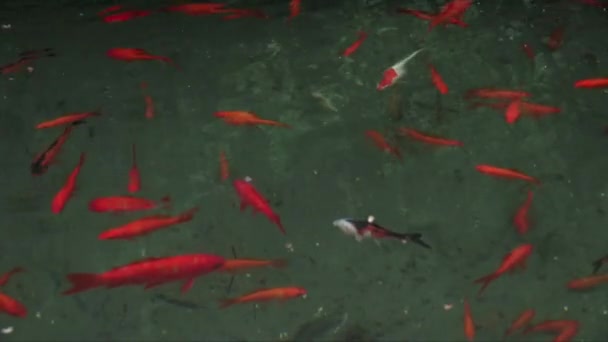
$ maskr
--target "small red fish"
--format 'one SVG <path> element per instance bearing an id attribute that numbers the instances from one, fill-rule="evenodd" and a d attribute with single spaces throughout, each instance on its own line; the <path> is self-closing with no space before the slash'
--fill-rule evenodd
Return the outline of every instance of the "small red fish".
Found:
<path id="1" fill-rule="evenodd" d="M 5 294 L 0 292 L 0 312 L 4 312 L 12 316 L 22 318 L 27 316 L 27 310 L 25 306 L 21 303 L 15 299 Z"/>
<path id="2" fill-rule="evenodd" d="M 460 20 L 466 11 L 472 4 L 472 0 L 453 0 L 443 6 L 439 14 L 438 14 L 432 18 L 429 24 L 429 31 L 431 31 L 435 26 L 448 23 L 455 19 Z"/>
<path id="3" fill-rule="evenodd" d="M 105 23 L 112 23 L 123 22 L 138 18 L 144 17 L 153 13 L 149 10 L 130 10 L 103 16 L 102 19 Z"/>
<path id="4" fill-rule="evenodd" d="M 220 169 L 220 180 L 224 181 L 228 179 L 230 175 L 229 168 L 229 164 L 226 156 L 224 151 L 220 151 L 219 161 Z"/>
<path id="5" fill-rule="evenodd" d="M 301 10 L 301 0 L 291 0 L 289 4 L 290 13 L 289 18 L 290 20 L 296 17 L 300 14 Z"/>
<path id="6" fill-rule="evenodd" d="M 528 190 L 527 198 L 521 206 L 517 211 L 513 219 L 513 223 L 516 228 L 517 232 L 521 235 L 526 234 L 529 229 L 530 225 L 528 217 L 529 210 L 531 206 L 533 197 L 533 192 Z"/>
<path id="7" fill-rule="evenodd" d="M 148 94 L 146 92 L 148 86 L 146 82 L 142 82 L 141 84 L 141 88 L 144 94 L 145 106 L 145 117 L 148 119 L 153 119 L 155 115 L 154 105 L 152 97 Z"/>
<path id="8" fill-rule="evenodd" d="M 147 210 L 154 209 L 162 206 L 166 206 L 170 203 L 170 199 L 167 195 L 158 202 L 143 198 L 139 198 L 131 196 L 110 196 L 106 197 L 97 198 L 89 202 L 89 210 L 95 212 L 101 213 L 108 212 L 123 212 Z"/>
<path id="9" fill-rule="evenodd" d="M 505 256 L 498 269 L 492 273 L 482 277 L 474 281 L 474 283 L 481 283 L 482 285 L 478 293 L 479 295 L 485 290 L 487 286 L 502 275 L 517 268 L 525 268 L 525 264 L 527 259 L 533 251 L 533 246 L 530 244 L 524 244 L 517 247 L 510 252 Z"/>
<path id="10" fill-rule="evenodd" d="M 430 21 L 435 17 L 434 14 L 428 12 L 417 10 L 405 8 L 398 8 L 397 11 L 398 13 L 402 13 L 411 15 L 417 18 L 425 20 Z M 460 18 L 451 17 L 453 18 L 449 18 L 449 21 L 445 24 L 451 24 L 463 27 L 467 27 L 469 25 L 459 19 Z"/>
<path id="11" fill-rule="evenodd" d="M 431 79 L 433 83 L 439 92 L 443 95 L 447 94 L 449 90 L 447 85 L 440 74 L 432 64 L 429 64 L 429 67 L 431 75 Z"/>
<path id="12" fill-rule="evenodd" d="M 198 208 L 193 208 L 176 216 L 162 215 L 157 215 L 141 218 L 118 227 L 109 229 L 103 232 L 98 236 L 99 240 L 131 240 L 136 237 L 147 235 L 155 231 L 179 224 L 191 221 L 198 210 Z"/>
<path id="13" fill-rule="evenodd" d="M 477 171 L 481 173 L 495 177 L 510 179 L 519 179 L 533 183 L 540 184 L 539 180 L 513 169 L 503 168 L 485 164 L 481 164 L 476 166 Z"/>
<path id="14" fill-rule="evenodd" d="M 273 300 L 279 300 L 283 301 L 289 299 L 306 296 L 307 292 L 306 289 L 299 287 L 280 287 L 282 288 L 261 289 L 244 295 L 237 298 L 221 300 L 221 308 L 225 308 L 234 304 L 254 302 L 261 302 Z"/>
<path id="15" fill-rule="evenodd" d="M 53 142 L 45 151 L 36 156 L 30 167 L 32 175 L 41 175 L 45 173 L 53 162 L 61 150 L 63 146 L 69 137 L 72 131 L 74 126 L 83 123 L 83 121 L 78 121 L 72 123 L 66 127 L 61 135 L 56 139 Z"/>
<path id="16" fill-rule="evenodd" d="M 135 144 L 132 144 L 132 164 L 131 168 L 129 172 L 129 179 L 127 188 L 129 193 L 133 193 L 138 192 L 141 188 L 141 179 L 139 170 L 137 166 L 136 157 L 136 149 Z"/>
<path id="17" fill-rule="evenodd" d="M 131 285 L 143 285 L 147 289 L 174 281 L 185 281 L 180 289 L 182 293 L 187 292 L 194 284 L 195 278 L 220 269 L 224 262 L 224 257 L 210 254 L 188 254 L 168 257 L 150 257 L 121 266 L 113 268 L 100 274 L 82 273 L 67 274 L 72 287 L 61 294 L 69 295 L 101 287 L 112 288 Z"/>
<path id="18" fill-rule="evenodd" d="M 501 89 L 491 88 L 478 88 L 469 90 L 465 94 L 465 99 L 470 99 L 473 97 L 485 98 L 498 99 L 504 99 L 513 100 L 531 96 L 529 92 L 518 90 Z"/>
<path id="19" fill-rule="evenodd" d="M 572 290 L 588 290 L 597 286 L 608 282 L 608 274 L 602 274 L 600 275 L 594 275 L 576 279 L 572 280 L 568 282 L 567 287 Z"/>
<path id="20" fill-rule="evenodd" d="M 580 81 L 575 82 L 574 87 L 577 88 L 604 88 L 608 87 L 608 77 L 604 77 L 606 78 L 597 78 L 578 80 Z"/>
<path id="21" fill-rule="evenodd" d="M 416 140 L 421 141 L 428 144 L 443 146 L 462 146 L 464 145 L 461 141 L 449 139 L 442 138 L 434 136 L 429 135 L 413 129 L 404 127 L 400 127 L 398 132 L 402 135 L 405 135 Z"/>
<path id="22" fill-rule="evenodd" d="M 49 120 L 42 122 L 35 126 L 36 129 L 42 129 L 71 124 L 93 117 L 100 116 L 102 113 L 95 111 L 91 112 L 83 112 L 69 113 L 55 119 Z"/>
<path id="23" fill-rule="evenodd" d="M 236 273 L 240 271 L 248 270 L 253 268 L 268 267 L 281 268 L 286 266 L 287 262 L 283 259 L 266 260 L 258 259 L 226 259 L 222 267 L 217 271 L 231 273 Z"/>
<path id="24" fill-rule="evenodd" d="M 140 61 L 151 60 L 158 60 L 172 65 L 178 69 L 180 69 L 178 65 L 175 64 L 173 60 L 168 57 L 163 56 L 153 55 L 143 49 L 139 48 L 133 48 L 118 47 L 109 49 L 106 53 L 108 57 L 118 60 L 128 62 Z"/>
<path id="25" fill-rule="evenodd" d="M 188 4 L 173 5 L 162 9 L 162 11 L 169 12 L 180 12 L 189 15 L 197 16 L 198 15 L 207 15 L 221 13 L 226 5 L 222 3 L 190 3 Z"/>
<path id="26" fill-rule="evenodd" d="M 0 287 L 6 285 L 12 277 L 13 276 L 18 273 L 22 272 L 25 270 L 21 267 L 16 267 L 12 269 L 4 274 L 0 276 Z"/>
<path id="27" fill-rule="evenodd" d="M 283 234 L 287 234 L 281 222 L 280 216 L 273 211 L 267 199 L 262 196 L 253 185 L 251 177 L 246 177 L 243 179 L 238 179 L 234 180 L 233 185 L 241 201 L 240 205 L 240 209 L 243 210 L 249 205 L 255 212 L 259 212 L 263 214 L 272 222 L 276 225 Z"/>
<path id="28" fill-rule="evenodd" d="M 506 331 L 504 335 L 505 337 L 510 335 L 516 331 L 524 328 L 528 326 L 534 317 L 535 315 L 535 310 L 533 309 L 528 309 L 521 313 Z"/>
<path id="29" fill-rule="evenodd" d="M 342 54 L 342 56 L 347 57 L 349 56 L 359 49 L 359 48 L 362 44 L 367 38 L 368 36 L 366 32 L 360 31 L 358 34 L 358 39 L 348 47 L 346 48 Z"/>
<path id="30" fill-rule="evenodd" d="M 366 137 L 370 139 L 379 149 L 385 152 L 393 155 L 402 161 L 402 156 L 397 146 L 391 145 L 381 133 L 377 131 L 373 130 L 369 130 L 365 132 Z"/>
<path id="31" fill-rule="evenodd" d="M 553 341 L 556 342 L 569 342 L 577 334 L 580 327 L 580 323 L 575 320 L 548 320 L 543 322 L 539 323 L 527 328 L 524 332 L 524 334 L 535 332 L 551 332 L 557 335 Z"/>
<path id="32" fill-rule="evenodd" d="M 468 301 L 466 298 L 464 301 L 464 334 L 468 341 L 473 342 L 475 338 L 476 330 L 474 319 L 473 319 L 470 306 Z"/>
<path id="33" fill-rule="evenodd" d="M 77 165 L 70 174 L 67 179 L 64 185 L 58 192 L 53 199 L 51 205 L 51 210 L 54 214 L 58 214 L 62 212 L 65 206 L 69 200 L 72 196 L 76 188 L 77 179 L 85 160 L 85 154 L 81 153 L 79 161 Z"/>
<path id="34" fill-rule="evenodd" d="M 521 100 L 519 99 L 515 99 L 508 105 L 505 111 L 505 121 L 509 124 L 513 124 L 518 120 L 521 115 Z"/>
<path id="35" fill-rule="evenodd" d="M 219 111 L 214 113 L 215 117 L 223 119 L 227 123 L 231 125 L 247 125 L 252 126 L 263 125 L 280 127 L 291 128 L 291 126 L 277 121 L 265 119 L 259 117 L 255 114 L 250 112 L 242 111 Z"/>

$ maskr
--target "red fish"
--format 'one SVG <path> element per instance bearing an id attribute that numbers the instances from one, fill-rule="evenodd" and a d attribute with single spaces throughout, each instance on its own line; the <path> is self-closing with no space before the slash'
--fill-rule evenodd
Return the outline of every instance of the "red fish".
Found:
<path id="1" fill-rule="evenodd" d="M 261 289 L 244 295 L 237 298 L 221 300 L 221 308 L 225 308 L 234 304 L 254 302 L 261 302 L 273 300 L 285 300 L 300 297 L 304 297 L 307 293 L 306 289 L 299 287 L 280 287 L 282 288 Z"/>
<path id="2" fill-rule="evenodd" d="M 360 31 L 358 34 L 358 39 L 348 47 L 346 48 L 342 54 L 342 56 L 347 57 L 349 56 L 359 49 L 359 48 L 362 44 L 367 38 L 368 36 L 366 32 Z"/>
<path id="3" fill-rule="evenodd" d="M 482 285 L 478 293 L 481 294 L 489 284 L 507 272 L 513 270 L 517 268 L 525 268 L 525 264 L 527 259 L 533 251 L 533 246 L 530 244 L 524 244 L 517 247 L 504 257 L 504 258 L 498 269 L 492 273 L 482 277 L 474 281 L 476 283 L 481 283 Z"/>
<path id="4" fill-rule="evenodd" d="M 117 13 L 107 15 L 102 17 L 102 20 L 106 23 L 112 23 L 123 22 L 138 18 L 144 17 L 153 13 L 149 10 L 131 10 L 129 11 L 125 11 Z"/>
<path id="5" fill-rule="evenodd" d="M 377 86 L 377 90 L 383 90 L 393 85 L 403 77 L 405 76 L 406 72 L 405 65 L 411 60 L 419 53 L 424 49 L 419 49 L 396 63 L 384 71 L 381 79 Z"/>
<path id="6" fill-rule="evenodd" d="M 77 121 L 79 122 L 74 122 L 66 127 L 61 135 L 44 151 L 36 156 L 30 167 L 32 175 L 41 175 L 45 173 L 48 169 L 50 165 L 54 162 L 62 147 L 64 145 L 72 131 L 74 126 L 83 123 L 83 121 Z"/>
<path id="7" fill-rule="evenodd" d="M 434 136 L 429 135 L 413 129 L 404 127 L 400 127 L 399 132 L 400 134 L 408 136 L 413 139 L 421 141 L 425 143 L 430 144 L 442 146 L 462 146 L 464 145 L 461 141 L 449 139 L 442 138 Z"/>
<path id="8" fill-rule="evenodd" d="M 608 282 L 608 274 L 604 274 L 600 275 L 594 275 L 576 279 L 572 280 L 568 282 L 567 287 L 572 290 L 587 290 Z"/>
<path id="9" fill-rule="evenodd" d="M 282 259 L 267 260 L 255 259 L 227 259 L 219 271 L 224 272 L 230 273 L 234 273 L 245 270 L 248 270 L 252 268 L 269 267 L 281 268 L 286 266 L 287 262 Z"/>
<path id="10" fill-rule="evenodd" d="M 45 49 L 37 50 L 31 50 L 23 52 L 19 54 L 19 59 L 15 62 L 2 66 L 0 66 L 0 73 L 5 74 L 14 73 L 20 71 L 25 68 L 29 67 L 34 61 L 43 57 L 52 57 L 57 56 L 50 47 Z M 31 68 L 27 70 L 31 72 Z"/>
<path id="11" fill-rule="evenodd" d="M 25 306 L 21 303 L 15 299 L 5 294 L 0 292 L 0 312 L 4 312 L 12 316 L 22 318 L 27 316 L 27 310 Z"/>
<path id="12" fill-rule="evenodd" d="M 228 179 L 230 175 L 229 166 L 229 164 L 226 155 L 224 151 L 220 151 L 219 159 L 220 171 L 220 180 L 224 181 Z"/>
<path id="13" fill-rule="evenodd" d="M 130 263 L 126 265 L 113 268 L 100 274 L 82 273 L 73 273 L 66 276 L 73 287 L 63 292 L 65 296 L 101 287 L 111 288 L 132 285 L 143 285 L 147 289 L 170 282 L 185 280 L 180 291 L 186 293 L 194 284 L 195 279 L 200 276 L 218 270 L 224 262 L 224 257 L 210 254 L 189 254 L 167 257 L 152 257 Z"/>
<path id="14" fill-rule="evenodd" d="M 391 145 L 381 133 L 377 131 L 373 130 L 369 130 L 365 132 L 366 137 L 370 139 L 379 149 L 385 152 L 393 155 L 402 161 L 402 156 L 397 146 Z"/>
<path id="15" fill-rule="evenodd" d="M 207 15 L 219 13 L 222 13 L 225 4 L 221 3 L 190 3 L 188 4 L 174 5 L 164 8 L 163 11 L 168 12 L 180 12 L 185 14 L 194 16 L 199 15 Z"/>
<path id="16" fill-rule="evenodd" d="M 71 124 L 93 117 L 102 115 L 100 114 L 102 113 L 95 111 L 91 112 L 83 112 L 69 113 L 57 118 L 39 123 L 35 128 L 38 129 L 42 129 Z"/>
<path id="17" fill-rule="evenodd" d="M 519 99 L 515 99 L 508 105 L 505 111 L 505 121 L 509 124 L 513 124 L 518 120 L 521 115 L 521 100 Z"/>
<path id="18" fill-rule="evenodd" d="M 524 328 L 528 326 L 534 317 L 535 315 L 535 310 L 533 309 L 528 309 L 521 313 L 506 331 L 504 335 L 505 337 L 510 335 L 516 331 Z"/>
<path id="19" fill-rule="evenodd" d="M 553 341 L 558 342 L 568 342 L 577 334 L 580 327 L 580 323 L 575 320 L 548 320 L 543 322 L 539 323 L 527 328 L 524 332 L 525 334 L 533 332 L 551 332 L 557 335 Z"/>
<path id="20" fill-rule="evenodd" d="M 442 24 L 448 23 L 455 19 L 460 20 L 466 11 L 472 4 L 472 0 L 453 0 L 443 6 L 439 14 L 438 14 L 432 18 L 429 24 L 429 32 L 436 26 Z"/>
<path id="21" fill-rule="evenodd" d="M 131 168 L 129 172 L 129 180 L 127 188 L 128 192 L 133 193 L 138 192 L 141 188 L 141 179 L 139 170 L 137 166 L 136 157 L 136 149 L 135 144 L 132 144 L 132 164 Z"/>
<path id="22" fill-rule="evenodd" d="M 16 274 L 24 271 L 25 270 L 21 267 L 15 267 L 6 273 L 1 276 L 0 277 L 0 287 L 6 285 L 11 278 Z"/>
<path id="23" fill-rule="evenodd" d="M 291 0 L 289 4 L 290 13 L 289 18 L 290 19 L 292 19 L 296 17 L 300 14 L 301 10 L 301 0 Z"/>
<path id="24" fill-rule="evenodd" d="M 471 342 L 474 341 L 476 330 L 474 319 L 473 319 L 470 306 L 468 300 L 464 299 L 464 331 L 466 339 Z"/>
<path id="25" fill-rule="evenodd" d="M 465 99 L 469 99 L 473 97 L 485 98 L 498 99 L 506 99 L 511 100 L 518 99 L 531 96 L 529 92 L 518 90 L 501 89 L 491 88 L 477 88 L 469 90 L 465 94 Z"/>
<path id="26" fill-rule="evenodd" d="M 519 179 L 533 183 L 540 184 L 539 180 L 513 169 L 503 168 L 485 164 L 481 164 L 476 166 L 477 171 L 481 173 L 495 177 L 511 179 Z"/>
<path id="27" fill-rule="evenodd" d="M 247 125 L 252 126 L 263 125 L 281 127 L 289 128 L 292 126 L 277 121 L 265 119 L 259 117 L 255 114 L 250 112 L 242 111 L 219 111 L 214 113 L 215 117 L 223 119 L 227 123 L 231 125 Z"/>
<path id="28" fill-rule="evenodd" d="M 526 234 L 529 229 L 530 225 L 528 218 L 528 214 L 532 203 L 533 195 L 533 191 L 529 191 L 526 199 L 519 209 L 517 211 L 513 219 L 513 223 L 516 228 L 517 232 L 522 235 Z"/>
<path id="29" fill-rule="evenodd" d="M 606 78 L 597 78 L 578 80 L 580 81 L 575 82 L 574 87 L 577 88 L 603 88 L 608 87 L 608 77 L 604 77 Z"/>
<path id="30" fill-rule="evenodd" d="M 166 63 L 170 64 L 179 69 L 181 69 L 174 62 L 173 60 L 168 57 L 156 55 L 151 54 L 145 50 L 140 48 L 135 48 L 115 47 L 117 48 L 112 48 L 107 51 L 107 56 L 113 59 L 129 62 L 149 60 L 159 60 Z"/>
<path id="31" fill-rule="evenodd" d="M 447 94 L 449 90 L 447 85 L 443 79 L 440 74 L 432 64 L 429 64 L 429 67 L 431 75 L 431 79 L 433 83 L 439 92 L 443 95 Z"/>
<path id="32" fill-rule="evenodd" d="M 158 202 L 143 198 L 139 198 L 131 196 L 111 196 L 107 197 L 96 198 L 89 203 L 89 210 L 95 212 L 101 213 L 106 212 L 123 212 L 147 210 L 158 208 L 160 206 L 167 206 L 170 202 L 170 197 L 166 196 L 164 197 Z"/>
<path id="33" fill-rule="evenodd" d="M 51 211 L 55 214 L 61 213 L 67 203 L 72 196 L 76 188 L 77 179 L 85 160 L 85 154 L 81 153 L 79 161 L 77 165 L 70 174 L 67 179 L 64 185 L 58 192 L 53 199 L 51 205 Z"/>
<path id="34" fill-rule="evenodd" d="M 145 107 L 145 117 L 148 119 L 153 119 L 155 114 L 154 105 L 152 97 L 148 94 L 146 92 L 148 86 L 146 82 L 142 82 L 141 84 L 141 88 L 144 93 Z"/>
<path id="35" fill-rule="evenodd" d="M 241 201 L 240 205 L 240 209 L 243 210 L 249 205 L 255 212 L 259 212 L 263 214 L 272 222 L 276 225 L 283 234 L 287 234 L 281 222 L 280 216 L 273 211 L 267 199 L 262 196 L 253 185 L 251 177 L 246 177 L 243 179 L 238 179 L 234 180 L 233 185 Z"/>
<path id="36" fill-rule="evenodd" d="M 136 237 L 147 235 L 155 231 L 175 225 L 191 221 L 198 210 L 198 208 L 193 208 L 176 216 L 162 215 L 156 215 L 142 218 L 118 227 L 109 229 L 101 233 L 98 238 L 101 240 L 130 240 Z"/>

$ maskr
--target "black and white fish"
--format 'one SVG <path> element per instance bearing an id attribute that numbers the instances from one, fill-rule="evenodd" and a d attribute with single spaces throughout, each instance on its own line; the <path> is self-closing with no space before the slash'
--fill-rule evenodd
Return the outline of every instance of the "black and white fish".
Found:
<path id="1" fill-rule="evenodd" d="M 354 236 L 357 241 L 361 241 L 365 238 L 377 238 L 375 239 L 389 238 L 398 239 L 404 243 L 409 242 L 415 243 L 429 249 L 432 247 L 422 240 L 422 235 L 419 233 L 398 233 L 383 227 L 373 221 L 376 219 L 371 215 L 367 219 L 363 220 L 348 218 L 344 218 L 338 219 L 333 222 L 333 225 L 338 228 L 347 235 Z"/>

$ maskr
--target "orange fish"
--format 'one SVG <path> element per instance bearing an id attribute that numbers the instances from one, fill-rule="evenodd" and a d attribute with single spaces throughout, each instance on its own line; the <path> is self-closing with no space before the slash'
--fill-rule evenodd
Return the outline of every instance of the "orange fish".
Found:
<path id="1" fill-rule="evenodd" d="M 478 293 L 480 295 L 485 289 L 489 284 L 498 278 L 505 273 L 513 270 L 517 268 L 525 268 L 525 264 L 527 259 L 533 251 L 533 246 L 530 244 L 522 244 L 511 251 L 510 253 L 505 256 L 498 269 L 492 273 L 482 277 L 474 281 L 474 283 L 481 283 L 482 285 Z"/>
<path id="2" fill-rule="evenodd" d="M 166 12 L 180 12 L 189 15 L 207 15 L 211 14 L 222 13 L 225 4 L 221 3 L 190 3 L 188 4 L 174 5 L 161 9 Z"/>
<path id="3" fill-rule="evenodd" d="M 429 64 L 430 74 L 431 72 L 431 78 L 433 83 L 439 92 L 443 95 L 447 94 L 449 90 L 447 85 L 439 73 L 436 69 L 432 64 Z"/>
<path id="4" fill-rule="evenodd" d="M 447 139 L 429 135 L 416 130 L 404 127 L 399 127 L 399 133 L 410 137 L 419 141 L 434 145 L 445 146 L 461 146 L 465 145 L 461 142 L 456 140 Z"/>
<path id="5" fill-rule="evenodd" d="M 471 342 L 474 341 L 475 337 L 476 330 L 474 321 L 472 315 L 470 306 L 467 300 L 465 298 L 464 303 L 464 331 L 466 339 Z"/>
<path id="6" fill-rule="evenodd" d="M 105 23 L 112 23 L 123 22 L 138 18 L 144 17 L 153 13 L 149 10 L 130 10 L 103 16 L 102 19 Z"/>
<path id="7" fill-rule="evenodd" d="M 289 18 L 290 19 L 292 19 L 299 15 L 301 11 L 301 0 L 291 0 L 289 4 L 290 13 Z"/>
<path id="8" fill-rule="evenodd" d="M 155 231 L 175 225 L 191 221 L 198 210 L 198 208 L 193 208 L 176 216 L 162 215 L 157 215 L 141 218 L 121 226 L 109 229 L 103 232 L 98 236 L 99 240 L 130 240 L 136 237 L 147 235 Z"/>
<path id="9" fill-rule="evenodd" d="M 229 164 L 226 156 L 224 151 L 220 151 L 219 161 L 220 169 L 220 178 L 223 182 L 229 178 Z"/>
<path id="10" fill-rule="evenodd" d="M 461 20 L 463 15 L 466 11 L 472 4 L 472 0 L 453 0 L 443 6 L 439 14 L 438 14 L 432 18 L 429 24 L 429 31 L 431 31 L 435 26 L 451 22 L 454 19 Z"/>
<path id="11" fill-rule="evenodd" d="M 179 69 L 181 69 L 174 62 L 173 60 L 167 57 L 163 56 L 153 55 L 143 49 L 139 48 L 135 48 L 115 47 L 117 48 L 112 48 L 107 51 L 107 56 L 113 59 L 119 60 L 127 62 L 139 61 L 150 60 L 159 60 L 166 63 L 170 64 Z"/>
<path id="12" fill-rule="evenodd" d="M 433 19 L 435 15 L 430 13 L 418 10 L 403 8 L 398 8 L 397 11 L 398 13 L 402 13 L 411 15 L 417 18 L 429 21 Z M 453 18 L 449 18 L 449 21 L 445 24 L 451 24 L 463 27 L 467 27 L 469 25 L 457 18 L 451 17 Z"/>
<path id="13" fill-rule="evenodd" d="M 366 137 L 370 139 L 378 148 L 385 152 L 389 153 L 393 155 L 401 160 L 402 156 L 398 148 L 398 147 L 391 145 L 381 133 L 377 131 L 373 130 L 369 130 L 365 132 Z"/>
<path id="14" fill-rule="evenodd" d="M 166 206 L 170 204 L 170 199 L 167 195 L 158 202 L 143 198 L 139 198 L 131 196 L 110 196 L 106 197 L 97 198 L 89 202 L 89 210 L 95 212 L 101 213 L 106 212 L 122 212 L 146 210 L 154 209 L 160 206 Z"/>
<path id="15" fill-rule="evenodd" d="M 568 283 L 567 287 L 572 290 L 586 290 L 608 282 L 608 274 L 603 274 L 601 275 L 595 275 L 572 280 Z"/>
<path id="16" fill-rule="evenodd" d="M 227 259 L 219 270 L 223 272 L 233 273 L 254 268 L 266 267 L 270 267 L 281 268 L 286 266 L 287 262 L 282 259 L 269 260 L 255 259 Z"/>
<path id="17" fill-rule="evenodd" d="M 101 287 L 112 288 L 131 285 L 143 285 L 146 289 L 175 281 L 185 281 L 180 289 L 182 293 L 187 292 L 194 284 L 195 278 L 217 270 L 223 265 L 224 257 L 210 254 L 189 254 L 167 257 L 150 257 L 121 266 L 113 268 L 100 274 L 82 273 L 67 274 L 72 287 L 61 294 L 69 295 Z"/>
<path id="18" fill-rule="evenodd" d="M 539 180 L 533 177 L 529 176 L 514 169 L 510 169 L 493 166 L 491 165 L 481 164 L 476 166 L 477 171 L 481 173 L 495 177 L 505 178 L 510 179 L 520 179 L 526 181 L 537 184 L 541 184 Z"/>
<path id="19" fill-rule="evenodd" d="M 578 332 L 580 325 L 579 321 L 571 320 L 548 320 L 527 328 L 524 332 L 525 334 L 533 332 L 551 332 L 557 335 L 553 342 L 566 342 L 571 340 Z"/>
<path id="20" fill-rule="evenodd" d="M 1 276 L 0 277 L 0 287 L 6 285 L 11 278 L 16 274 L 24 271 L 25 270 L 21 267 L 15 267 L 6 273 Z"/>
<path id="21" fill-rule="evenodd" d="M 528 191 L 527 198 L 521 206 L 517 211 L 513 219 L 513 223 L 516 228 L 517 232 L 521 235 L 526 234 L 529 229 L 530 225 L 528 218 L 528 214 L 532 203 L 533 195 L 533 191 Z"/>
<path id="22" fill-rule="evenodd" d="M 528 326 L 534 317 L 535 315 L 535 310 L 533 309 L 528 309 L 521 313 L 506 331 L 504 335 L 505 337 L 510 335 L 516 331 L 524 328 Z"/>
<path id="23" fill-rule="evenodd" d="M 43 57 L 52 57 L 57 56 L 50 47 L 45 49 L 35 50 L 30 50 L 23 52 L 19 54 L 19 59 L 15 62 L 2 66 L 0 66 L 0 73 L 5 74 L 14 73 L 20 71 L 25 68 L 30 66 L 34 61 Z M 31 71 L 31 69 L 28 70 Z"/>
<path id="24" fill-rule="evenodd" d="M 41 175 L 45 173 L 48 169 L 50 165 L 54 162 L 62 147 L 64 145 L 72 131 L 74 126 L 83 123 L 83 121 L 78 121 L 72 123 L 66 127 L 61 135 L 56 139 L 53 142 L 47 149 L 38 155 L 36 157 L 30 167 L 32 175 Z"/>
<path id="25" fill-rule="evenodd" d="M 61 213 L 68 201 L 71 197 L 76 188 L 77 179 L 85 160 L 85 154 L 81 153 L 79 161 L 77 165 L 70 174 L 67 179 L 64 185 L 57 193 L 53 199 L 51 205 L 51 211 L 55 214 Z"/>
<path id="26" fill-rule="evenodd" d="M 5 294 L 0 292 L 0 312 L 4 312 L 12 316 L 22 318 L 27 316 L 27 310 L 25 306 L 21 303 L 13 298 Z"/>
<path id="27" fill-rule="evenodd" d="M 234 180 L 233 185 L 241 201 L 240 206 L 240 210 L 244 210 L 248 205 L 252 208 L 254 212 L 259 212 L 263 214 L 272 222 L 276 225 L 283 234 L 287 234 L 281 222 L 280 216 L 273 211 L 267 199 L 262 196 L 253 185 L 251 177 L 246 177 L 243 179 L 238 179 Z"/>
<path id="28" fill-rule="evenodd" d="M 255 114 L 250 112 L 242 111 L 219 111 L 214 114 L 215 117 L 223 119 L 227 123 L 231 125 L 262 125 L 282 127 L 291 128 L 291 126 L 280 122 L 271 120 L 263 119 L 259 117 Z"/>
<path id="29" fill-rule="evenodd" d="M 347 57 L 354 53 L 362 44 L 367 38 L 368 36 L 366 32 L 360 31 L 358 34 L 358 39 L 348 47 L 346 48 L 342 54 L 342 56 Z"/>
<path id="30" fill-rule="evenodd" d="M 141 179 L 139 170 L 137 166 L 136 157 L 136 149 L 135 144 L 132 144 L 132 165 L 128 175 L 129 176 L 128 187 L 127 185 L 128 192 L 133 193 L 138 192 L 141 188 Z"/>
<path id="31" fill-rule="evenodd" d="M 93 112 L 82 112 L 70 113 L 57 118 L 39 123 L 35 128 L 38 129 L 42 129 L 71 124 L 77 122 L 82 121 L 88 118 L 96 116 L 100 116 L 102 113 L 95 111 Z"/>
<path id="32" fill-rule="evenodd" d="M 608 77 L 604 78 L 598 78 L 586 79 L 580 80 L 574 83 L 574 87 L 577 88 L 603 88 L 608 87 Z"/>
<path id="33" fill-rule="evenodd" d="M 154 117 L 154 104 L 151 96 L 150 95 L 145 93 L 146 90 L 148 86 L 146 82 L 142 82 L 141 84 L 141 88 L 144 93 L 145 107 L 145 117 L 148 119 L 153 119 Z"/>
<path id="34" fill-rule="evenodd" d="M 393 85 L 398 81 L 405 76 L 406 72 L 405 68 L 408 62 L 412 60 L 415 56 L 424 49 L 420 49 L 415 51 L 411 54 L 407 56 L 390 67 L 383 72 L 382 78 L 377 85 L 377 91 L 383 90 Z"/>
<path id="35" fill-rule="evenodd" d="M 262 289 L 243 295 L 237 298 L 222 300 L 220 307 L 223 308 L 236 304 L 253 302 L 257 302 L 275 300 L 280 300 L 282 301 L 298 297 L 305 297 L 307 293 L 306 289 L 299 287 L 282 287 L 278 288 Z"/>

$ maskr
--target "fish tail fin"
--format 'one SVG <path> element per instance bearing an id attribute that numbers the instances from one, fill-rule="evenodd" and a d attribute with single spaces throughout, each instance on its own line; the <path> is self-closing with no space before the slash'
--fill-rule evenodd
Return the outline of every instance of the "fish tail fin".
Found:
<path id="1" fill-rule="evenodd" d="M 191 220 L 199 209 L 198 207 L 194 207 L 190 209 L 180 214 L 179 213 L 179 217 L 180 221 L 187 221 Z"/>
<path id="2" fill-rule="evenodd" d="M 478 290 L 478 295 L 481 295 L 484 290 L 488 287 L 490 283 L 499 277 L 501 275 L 498 273 L 494 273 L 490 274 L 475 280 L 474 283 L 481 283 L 482 285 L 479 291 Z"/>
<path id="3" fill-rule="evenodd" d="M 388 235 L 394 238 L 396 238 L 405 242 L 412 242 L 417 244 L 428 249 L 432 249 L 430 248 L 432 247 L 422 240 L 422 234 L 418 233 L 392 233 Z"/>
<path id="4" fill-rule="evenodd" d="M 101 285 L 99 279 L 98 275 L 89 273 L 74 273 L 72 274 L 68 274 L 67 277 L 70 282 L 72 287 L 61 294 L 65 295 L 69 295 L 85 291 L 91 289 L 95 288 Z"/>
<path id="5" fill-rule="evenodd" d="M 234 299 L 228 298 L 230 299 L 224 299 L 220 300 L 220 308 L 226 308 L 235 304 L 238 303 L 238 299 Z"/>
<path id="6" fill-rule="evenodd" d="M 277 268 L 282 268 L 286 266 L 287 266 L 287 261 L 284 259 L 277 259 L 272 261 L 271 266 Z"/>

